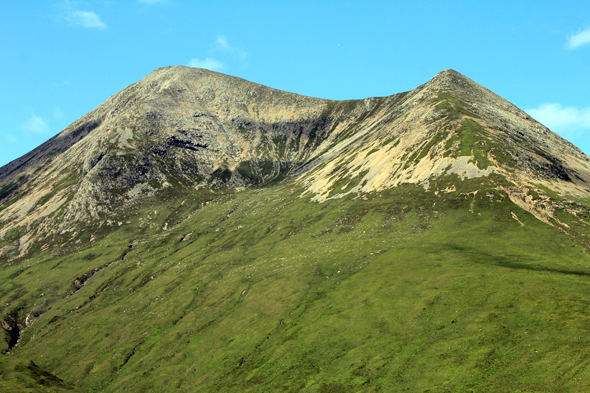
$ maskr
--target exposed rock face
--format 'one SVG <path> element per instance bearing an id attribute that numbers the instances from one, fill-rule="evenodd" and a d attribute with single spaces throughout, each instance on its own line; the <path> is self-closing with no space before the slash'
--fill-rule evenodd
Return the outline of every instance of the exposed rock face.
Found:
<path id="1" fill-rule="evenodd" d="M 433 177 L 454 174 L 463 179 L 500 174 L 515 185 L 511 195 L 519 195 L 519 190 L 531 184 L 550 184 L 550 188 L 569 193 L 588 194 L 590 179 L 588 156 L 505 100 L 455 71 L 445 70 L 423 85 L 409 92 L 386 97 L 338 102 L 296 95 L 210 71 L 185 67 L 166 67 L 158 70 L 120 92 L 36 149 L 0 169 L 0 238 L 17 234 L 18 244 L 4 247 L 3 252 L 25 253 L 36 238 L 75 230 L 78 221 L 100 222 L 116 216 L 118 209 L 170 187 L 246 187 L 262 185 L 288 177 L 295 178 L 319 201 L 348 194 L 382 190 L 404 183 L 419 183 L 428 188 Z"/>
<path id="2" fill-rule="evenodd" d="M 444 70 L 427 83 L 405 94 L 384 98 L 378 108 L 353 129 L 348 131 L 355 134 L 318 159 L 328 163 L 312 178 L 303 181 L 310 190 L 318 194 L 317 199 L 321 200 L 333 190 L 334 182 L 327 178 L 340 179 L 344 176 L 351 178 L 362 176 L 362 180 L 347 192 L 364 192 L 386 189 L 402 183 L 422 183 L 427 187 L 430 176 L 454 173 L 463 179 L 498 173 L 519 184 L 555 179 L 562 180 L 559 186 L 571 192 L 579 189 L 575 184 L 586 190 L 590 181 L 587 163 L 589 159 L 579 149 L 554 133 L 502 98 L 453 70 Z"/>
<path id="3" fill-rule="evenodd" d="M 40 220 L 60 209 L 60 224 L 51 226 L 58 231 L 65 231 L 71 223 L 113 213 L 113 208 L 181 182 L 185 186 L 201 185 L 235 187 L 264 183 L 289 172 L 312 154 L 314 144 L 325 127 L 326 119 L 320 117 L 327 101 L 287 93 L 209 71 L 182 67 L 170 67 L 155 71 L 143 80 L 125 89 L 67 128 L 61 133 L 30 153 L 0 169 L 1 202 L 13 203 L 2 212 L 3 217 L 16 219 L 10 227 L 2 228 L 1 232 Z"/>

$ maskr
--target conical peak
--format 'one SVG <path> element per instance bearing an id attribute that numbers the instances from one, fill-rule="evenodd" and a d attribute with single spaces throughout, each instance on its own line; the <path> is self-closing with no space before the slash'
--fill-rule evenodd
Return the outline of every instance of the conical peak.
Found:
<path id="1" fill-rule="evenodd" d="M 448 93 L 458 98 L 461 98 L 473 103 L 477 102 L 498 105 L 502 107 L 513 106 L 509 102 L 473 80 L 454 70 L 450 69 L 446 69 L 438 73 L 428 82 L 418 88 L 421 94 L 429 96 L 432 95 L 436 96 L 442 93 Z"/>
<path id="2" fill-rule="evenodd" d="M 473 89 L 482 89 L 483 87 L 478 84 L 457 71 L 451 69 L 447 69 L 440 72 L 426 84 L 428 86 L 434 89 L 444 91 L 459 91 Z"/>
<path id="3" fill-rule="evenodd" d="M 441 71 L 436 75 L 435 74 L 435 78 L 456 79 L 469 79 L 462 74 L 452 69 L 446 69 Z"/>

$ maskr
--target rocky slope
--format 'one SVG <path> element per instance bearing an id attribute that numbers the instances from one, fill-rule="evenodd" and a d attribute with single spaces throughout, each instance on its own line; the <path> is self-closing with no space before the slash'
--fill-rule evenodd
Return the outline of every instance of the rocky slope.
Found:
<path id="1" fill-rule="evenodd" d="M 590 177 L 587 157 L 580 150 L 535 121 L 510 103 L 455 71 L 445 70 L 423 85 L 409 92 L 386 97 L 337 102 L 301 96 L 277 90 L 211 71 L 181 67 L 167 67 L 155 71 L 139 82 L 114 95 L 97 108 L 33 151 L 0 169 L 0 238 L 17 239 L 3 246 L 2 253 L 10 258 L 26 254 L 35 244 L 47 248 L 49 240 L 70 241 L 79 236 L 79 224 L 114 225 L 122 209 L 127 209 L 137 201 L 174 187 L 239 189 L 279 181 L 287 177 L 295 179 L 319 201 L 352 193 L 358 194 L 386 189 L 405 183 L 419 183 L 428 189 L 430 180 L 444 174 L 456 174 L 460 179 L 486 176 L 494 172 L 505 177 L 514 185 L 509 190 L 510 197 L 548 223 L 551 219 L 551 205 L 527 200 L 527 189 L 539 185 L 579 197 L 587 196 Z"/>

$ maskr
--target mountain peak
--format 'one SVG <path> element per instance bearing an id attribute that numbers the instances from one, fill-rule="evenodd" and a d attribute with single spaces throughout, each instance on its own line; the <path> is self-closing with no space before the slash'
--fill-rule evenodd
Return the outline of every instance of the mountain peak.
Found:
<path id="1" fill-rule="evenodd" d="M 441 71 L 435 75 L 435 79 L 436 77 L 447 78 L 464 78 L 468 79 L 467 77 L 455 70 L 450 68 Z"/>
<path id="2" fill-rule="evenodd" d="M 437 74 L 428 82 L 423 86 L 427 87 L 431 90 L 443 92 L 448 92 L 471 97 L 472 99 L 476 99 L 480 96 L 485 96 L 479 98 L 484 100 L 489 99 L 488 94 L 492 94 L 497 98 L 501 98 L 489 90 L 462 74 L 452 69 L 446 69 Z"/>
<path id="3" fill-rule="evenodd" d="M 199 391 L 342 391 L 395 389 L 411 391 L 445 387 L 453 391 L 482 390 L 524 375 L 521 391 L 552 385 L 579 392 L 587 386 L 564 381 L 563 360 L 578 357 L 588 318 L 578 308 L 586 306 L 590 263 L 590 167 L 588 158 L 507 101 L 455 71 L 445 70 L 412 91 L 384 97 L 342 101 L 321 100 L 281 91 L 208 70 L 178 66 L 161 68 L 115 95 L 44 144 L 0 170 L 0 325 L 6 336 L 0 354 L 0 384 L 21 378 L 29 387 L 30 375 L 4 372 L 28 370 L 48 389 L 60 389 L 55 378 L 32 363 L 28 368 L 7 361 L 34 357 L 81 391 L 190 390 L 199 385 Z M 498 332 L 506 332 L 521 341 L 498 340 Z M 537 312 L 541 301 L 559 313 Z M 525 332 L 539 352 L 523 345 Z M 493 351 L 512 354 L 494 362 Z M 437 371 L 419 379 L 426 366 Z M 582 367 L 575 368 L 576 375 L 590 376 Z M 479 354 L 466 360 L 465 353 Z"/>
<path id="4" fill-rule="evenodd" d="M 7 231 L 36 221 L 44 223 L 28 243 L 18 249 L 23 253 L 49 228 L 61 234 L 81 221 L 117 216 L 122 208 L 143 199 L 155 198 L 168 188 L 248 188 L 297 177 L 302 185 L 320 201 L 353 193 L 357 194 L 393 188 L 405 183 L 428 185 L 433 177 L 455 174 L 462 178 L 485 177 L 492 173 L 501 173 L 509 178 L 550 179 L 560 179 L 585 188 L 590 184 L 590 172 L 586 166 L 587 157 L 566 141 L 551 132 L 504 99 L 456 71 L 448 68 L 411 92 L 381 98 L 341 101 L 324 100 L 282 91 L 210 70 L 180 66 L 158 68 L 138 82 L 117 93 L 43 145 L 0 169 L 0 219 L 13 220 L 0 229 L 0 237 Z M 52 214 L 59 209 L 64 220 L 55 225 Z"/>
<path id="5" fill-rule="evenodd" d="M 197 68 L 179 65 L 175 66 L 170 66 L 158 68 L 154 70 L 143 79 L 144 81 L 165 80 L 199 79 L 202 78 L 218 78 L 241 79 L 232 76 L 202 68 Z"/>

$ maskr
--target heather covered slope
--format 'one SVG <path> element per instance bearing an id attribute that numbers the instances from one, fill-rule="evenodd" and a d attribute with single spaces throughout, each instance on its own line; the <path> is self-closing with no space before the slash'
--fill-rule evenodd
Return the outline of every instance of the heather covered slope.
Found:
<path id="1" fill-rule="evenodd" d="M 85 392 L 202 391 L 527 391 L 568 392 L 588 389 L 587 343 L 590 261 L 587 254 L 590 214 L 588 157 L 505 100 L 455 71 L 447 70 L 412 91 L 387 97 L 337 102 L 299 96 L 205 70 L 171 67 L 156 71 L 113 97 L 35 151 L 0 169 L 0 304 L 3 310 L 4 348 L 15 361 L 35 364 Z"/>

